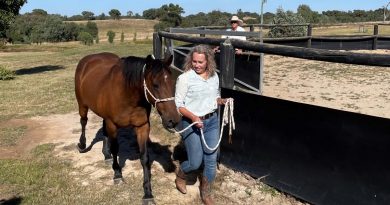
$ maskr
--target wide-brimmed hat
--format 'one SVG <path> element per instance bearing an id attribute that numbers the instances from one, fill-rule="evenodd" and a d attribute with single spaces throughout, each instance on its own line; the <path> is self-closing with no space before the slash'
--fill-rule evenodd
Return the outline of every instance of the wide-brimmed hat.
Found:
<path id="1" fill-rule="evenodd" d="M 243 23 L 244 22 L 240 19 L 239 18 L 239 17 L 235 15 L 231 17 L 230 22 L 239 22 L 237 23 L 241 26 Z"/>

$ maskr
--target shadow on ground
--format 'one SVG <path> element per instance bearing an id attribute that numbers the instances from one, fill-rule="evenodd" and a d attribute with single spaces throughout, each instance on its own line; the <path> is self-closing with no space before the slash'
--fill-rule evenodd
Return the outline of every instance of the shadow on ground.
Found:
<path id="1" fill-rule="evenodd" d="M 15 198 L 5 199 L 0 199 L 0 205 L 18 205 L 22 203 L 22 198 L 20 197 L 13 197 Z"/>
<path id="2" fill-rule="evenodd" d="M 54 65 L 43 65 L 45 66 L 40 66 L 29 68 L 23 68 L 15 71 L 15 74 L 18 75 L 25 75 L 41 73 L 49 71 L 53 71 L 62 69 L 66 69 L 65 68 L 64 66 Z"/>
<path id="3" fill-rule="evenodd" d="M 134 130 L 131 128 L 120 128 L 118 131 L 118 135 L 117 137 L 119 146 L 118 159 L 120 167 L 125 167 L 126 160 L 131 160 L 131 161 L 140 159 L 140 154 L 139 149 Z M 164 171 L 169 173 L 174 172 L 176 167 L 172 159 L 172 151 L 169 150 L 170 145 L 162 145 L 158 143 L 153 142 L 149 142 L 150 157 L 151 165 L 155 160 L 163 167 Z M 109 147 L 108 142 L 107 144 L 107 139 L 103 132 L 103 128 L 100 128 L 97 132 L 94 138 L 91 143 L 91 147 L 98 142 L 103 142 L 102 150 L 103 156 L 110 154 Z"/>

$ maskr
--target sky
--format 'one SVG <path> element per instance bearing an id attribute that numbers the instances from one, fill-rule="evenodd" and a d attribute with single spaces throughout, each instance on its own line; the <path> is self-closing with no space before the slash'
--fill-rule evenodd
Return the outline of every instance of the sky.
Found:
<path id="1" fill-rule="evenodd" d="M 261 6 L 261 0 L 29 0 L 21 9 L 20 13 L 23 14 L 27 12 L 31 12 L 34 9 L 42 9 L 46 11 L 50 14 L 59 14 L 63 16 L 68 16 L 79 15 L 83 11 L 92 11 L 96 16 L 102 13 L 108 14 L 111 9 L 118 9 L 122 15 L 126 15 L 128 11 L 142 15 L 143 11 L 152 8 L 160 8 L 162 5 L 171 3 L 176 4 L 183 8 L 185 12 L 183 16 L 194 14 L 201 12 L 207 13 L 216 10 L 223 12 L 235 13 L 240 9 L 245 12 L 255 12 L 260 14 Z M 264 7 L 264 12 L 270 12 L 275 13 L 277 9 L 281 7 L 286 11 L 288 10 L 296 12 L 298 6 L 304 4 L 309 6 L 311 10 L 320 12 L 330 10 L 348 11 L 359 10 L 374 10 L 386 6 L 389 2 L 389 0 L 266 0 Z"/>

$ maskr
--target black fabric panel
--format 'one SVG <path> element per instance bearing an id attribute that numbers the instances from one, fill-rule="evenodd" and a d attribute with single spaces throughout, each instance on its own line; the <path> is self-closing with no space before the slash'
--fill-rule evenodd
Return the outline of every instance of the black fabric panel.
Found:
<path id="1" fill-rule="evenodd" d="M 390 182 L 390 119 L 376 117 L 272 98 L 268 97 L 244 93 L 227 89 L 222 89 L 222 97 L 233 97 L 235 105 L 234 114 L 236 125 L 236 129 L 233 135 L 233 143 L 229 145 L 226 128 L 221 145 L 221 162 L 234 169 L 248 173 L 255 177 L 264 177 L 263 181 L 273 187 L 314 204 L 375 204 L 390 204 L 390 190 L 388 186 Z"/>
<path id="2" fill-rule="evenodd" d="M 377 49 L 390 49 L 390 39 L 388 36 L 387 38 L 383 37 L 378 37 L 377 44 Z"/>
<path id="3" fill-rule="evenodd" d="M 323 39 L 317 39 L 313 38 L 311 42 L 311 48 L 325 49 L 332 50 L 372 50 L 373 44 L 373 40 L 371 39 L 358 39 L 352 40 L 348 39 L 338 40 L 330 40 L 332 39 L 327 40 Z"/>
<path id="4" fill-rule="evenodd" d="M 298 40 L 286 40 L 280 41 L 282 40 L 278 40 L 266 39 L 268 40 L 264 40 L 264 43 L 276 44 L 281 45 L 291 46 L 302 47 L 307 47 L 308 41 L 308 39 Z"/>
<path id="5" fill-rule="evenodd" d="M 245 54 L 237 55 L 236 53 L 235 58 L 234 78 L 239 80 L 255 88 L 259 89 L 260 85 L 260 58 L 257 54 L 257 56 L 253 55 L 243 55 Z M 216 53 L 215 56 L 217 66 L 220 70 L 220 64 L 219 60 L 220 58 L 219 53 Z"/>

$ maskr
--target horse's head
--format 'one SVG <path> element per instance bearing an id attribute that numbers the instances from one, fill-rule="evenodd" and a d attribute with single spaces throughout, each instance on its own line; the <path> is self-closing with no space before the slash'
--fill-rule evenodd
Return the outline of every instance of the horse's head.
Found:
<path id="1" fill-rule="evenodd" d="M 155 106 L 162 119 L 162 123 L 165 128 L 169 130 L 175 127 L 178 123 L 180 119 L 180 116 L 177 110 L 174 100 L 174 83 L 171 72 L 169 67 L 172 62 L 173 58 L 172 56 L 162 60 L 158 59 L 153 59 L 150 55 L 146 57 L 145 74 L 145 84 L 144 86 L 146 99 Z"/>

